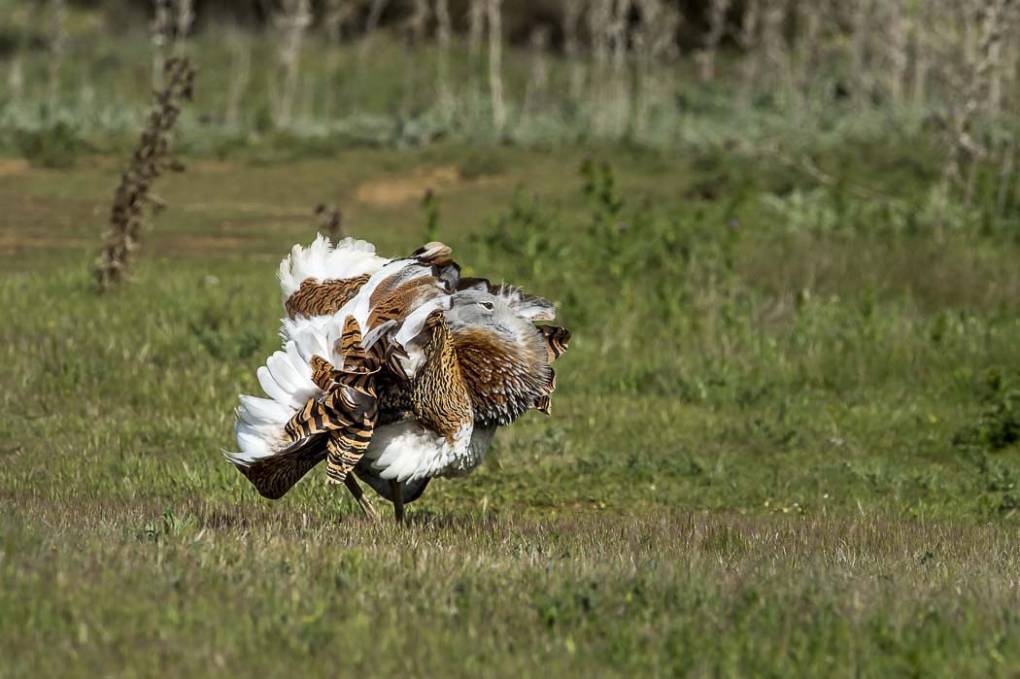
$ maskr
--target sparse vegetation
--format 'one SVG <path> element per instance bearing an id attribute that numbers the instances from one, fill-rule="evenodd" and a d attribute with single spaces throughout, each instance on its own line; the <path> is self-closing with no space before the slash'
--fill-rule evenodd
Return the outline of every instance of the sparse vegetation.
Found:
<path id="1" fill-rule="evenodd" d="M 839 3 L 706 1 L 702 20 L 663 0 L 564 0 L 556 27 L 515 25 L 516 2 L 293 2 L 265 4 L 267 25 L 220 28 L 198 2 L 165 0 L 157 25 L 125 18 L 115 37 L 102 11 L 75 2 L 15 3 L 0 38 L 7 89 L 0 94 L 0 292 L 0 676 L 63 676 L 404 674 L 410 676 L 1014 676 L 1020 660 L 1020 194 L 1016 189 L 1018 4 L 1001 0 Z M 408 529 L 367 523 L 350 500 L 313 474 L 278 504 L 260 499 L 218 453 L 231 447 L 235 395 L 259 391 L 254 369 L 278 344 L 280 301 L 274 269 L 293 243 L 310 241 L 316 229 L 370 239 L 386 254 L 406 253 L 436 237 L 451 245 L 466 274 L 503 278 L 554 298 L 574 340 L 561 364 L 552 418 L 531 415 L 497 437 L 491 459 L 467 480 L 438 480 L 411 509 Z M 114 299 L 93 294 L 88 265 L 122 158 L 143 125 L 156 65 L 185 54 L 202 65 L 195 100 L 178 119 L 175 146 L 190 171 L 160 176 L 160 196 L 172 206 Z M 143 193 L 122 190 L 130 242 L 136 239 Z M 150 187 L 152 174 L 129 174 L 128 189 Z"/>
<path id="2" fill-rule="evenodd" d="M 272 270 L 291 243 L 313 236 L 307 206 L 324 197 L 345 205 L 345 231 L 376 240 L 386 252 L 405 252 L 421 243 L 422 208 L 414 198 L 395 205 L 358 202 L 353 186 L 467 154 L 453 147 L 440 151 L 358 151 L 344 164 L 309 159 L 277 165 L 196 166 L 165 181 L 176 216 L 152 234 L 149 252 L 115 306 L 91 294 L 79 265 L 89 245 L 74 246 L 78 220 L 55 220 L 109 180 L 80 168 L 74 194 L 64 196 L 61 178 L 31 168 L 0 188 L 17 224 L 53 222 L 64 254 L 25 243 L 1 283 L 2 406 L 0 651 L 15 673 L 46 673 L 59 666 L 114 673 L 294 671 L 329 675 L 335 669 L 443 674 L 565 672 L 885 675 L 891 673 L 1007 675 L 1020 656 L 1016 592 L 1020 465 L 1014 433 L 1020 278 L 1012 265 L 1020 244 L 1005 232 L 936 234 L 852 217 L 863 202 L 845 187 L 871 171 L 847 164 L 852 181 L 839 185 L 832 229 L 795 228 L 760 202 L 773 182 L 812 185 L 808 177 L 759 167 L 760 180 L 730 196 L 746 171 L 738 164 L 621 157 L 611 164 L 573 152 L 550 156 L 510 149 L 496 152 L 505 175 L 444 188 L 441 234 L 468 267 L 552 293 L 575 337 L 562 365 L 553 418 L 529 417 L 497 439 L 494 457 L 469 480 L 440 482 L 413 508 L 408 532 L 366 524 L 355 507 L 313 476 L 277 505 L 259 499 L 217 454 L 231 443 L 230 417 L 236 394 L 257 389 L 252 368 L 275 346 L 279 299 Z M 718 196 L 698 197 L 706 180 L 720 184 Z M 157 637 L 166 654 L 147 651 Z"/>

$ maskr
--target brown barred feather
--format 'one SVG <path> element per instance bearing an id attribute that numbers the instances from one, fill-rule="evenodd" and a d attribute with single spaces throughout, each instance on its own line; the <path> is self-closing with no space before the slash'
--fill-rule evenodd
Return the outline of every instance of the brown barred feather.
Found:
<path id="1" fill-rule="evenodd" d="M 424 346 L 425 362 L 419 367 L 411 386 L 411 402 L 415 416 L 422 426 L 444 436 L 450 442 L 458 431 L 472 420 L 471 399 L 466 387 L 454 345 L 442 311 L 437 310 L 430 315 L 425 324 L 429 337 Z"/>
<path id="2" fill-rule="evenodd" d="M 571 337 L 571 333 L 565 328 L 545 325 L 537 327 L 543 335 L 547 345 L 548 360 L 551 362 L 559 358 L 567 350 Z"/>
<path id="3" fill-rule="evenodd" d="M 327 465 L 326 470 L 327 480 L 333 483 L 343 483 L 361 459 L 371 440 L 375 424 L 374 416 L 364 418 L 361 423 L 341 430 L 331 432 L 327 444 Z"/>
<path id="4" fill-rule="evenodd" d="M 332 377 L 333 370 L 333 365 L 320 356 L 314 355 L 310 362 L 310 366 L 312 369 L 312 378 L 313 383 L 325 392 L 329 390 L 333 380 Z"/>
<path id="5" fill-rule="evenodd" d="M 375 353 L 363 349 L 361 328 L 353 316 L 346 318 L 340 342 L 340 351 L 344 358 L 343 370 L 332 372 L 337 384 L 327 399 L 332 409 L 343 422 L 342 426 L 330 431 L 327 447 L 327 479 L 334 483 L 343 483 L 361 458 L 367 448 L 373 433 L 378 412 L 378 403 L 374 386 L 375 376 L 379 369 L 379 361 Z"/>
<path id="6" fill-rule="evenodd" d="M 369 327 L 375 327 L 381 323 L 391 320 L 404 318 L 410 311 L 424 303 L 444 293 L 433 276 L 421 276 L 393 288 L 381 285 L 375 290 L 370 298 L 371 311 L 368 321 Z"/>
<path id="7" fill-rule="evenodd" d="M 538 344 L 537 351 L 525 350 L 522 345 L 509 342 L 497 334 L 484 330 L 473 329 L 458 332 L 453 336 L 462 375 L 470 395 L 476 421 L 507 425 L 536 404 L 536 399 L 549 393 L 548 386 L 552 377 L 542 345 Z"/>
<path id="8" fill-rule="evenodd" d="M 362 345 L 362 335 L 360 327 L 356 319 L 352 316 L 348 316 L 345 321 L 341 337 L 337 342 L 336 352 L 343 356 L 343 365 L 339 372 L 347 374 L 371 374 L 379 370 L 379 364 L 371 352 L 365 350 Z"/>
<path id="9" fill-rule="evenodd" d="M 286 312 L 291 319 L 300 315 L 309 316 L 326 315 L 333 314 L 354 297 L 363 284 L 369 279 L 369 274 L 364 274 L 360 276 L 346 279 L 331 279 L 320 282 L 316 279 L 312 278 L 305 279 L 297 290 L 291 294 L 285 303 Z"/>

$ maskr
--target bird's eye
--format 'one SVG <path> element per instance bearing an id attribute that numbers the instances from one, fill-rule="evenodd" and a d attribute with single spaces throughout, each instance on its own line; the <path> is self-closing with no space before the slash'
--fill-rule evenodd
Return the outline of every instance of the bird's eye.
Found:
<path id="1" fill-rule="evenodd" d="M 492 302 L 488 301 L 484 301 L 479 303 L 482 307 L 488 310 L 492 310 L 494 309 L 494 305 Z"/>

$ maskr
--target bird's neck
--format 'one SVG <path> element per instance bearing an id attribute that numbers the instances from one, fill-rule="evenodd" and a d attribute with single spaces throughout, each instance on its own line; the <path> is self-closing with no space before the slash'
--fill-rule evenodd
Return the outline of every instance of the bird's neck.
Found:
<path id="1" fill-rule="evenodd" d="M 453 339 L 461 375 L 470 397 L 475 422 L 485 425 L 508 425 L 533 406 L 551 376 L 543 354 L 519 343 L 511 343 L 492 332 L 473 329 L 455 333 Z"/>
<path id="2" fill-rule="evenodd" d="M 440 434 L 450 440 L 465 426 L 473 421 L 472 405 L 452 339 L 444 322 L 433 324 L 430 338 L 425 348 L 426 359 L 416 374 L 412 388 L 412 402 L 416 417 L 423 426 Z"/>

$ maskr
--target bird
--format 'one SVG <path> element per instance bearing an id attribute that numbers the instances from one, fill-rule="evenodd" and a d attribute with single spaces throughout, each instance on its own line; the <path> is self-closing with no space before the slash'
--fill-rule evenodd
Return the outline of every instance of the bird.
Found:
<path id="1" fill-rule="evenodd" d="M 515 286 L 462 276 L 449 245 L 430 241 L 405 258 L 382 258 L 370 242 L 347 237 L 335 245 L 320 234 L 307 248 L 296 244 L 279 268 L 284 311 L 281 328 L 282 344 L 255 373 L 266 396 L 240 395 L 234 428 L 239 450 L 224 455 L 264 497 L 277 500 L 323 460 L 327 482 L 345 485 L 368 518 L 378 517 L 355 477 L 393 504 L 396 522 L 404 522 L 405 505 L 419 498 L 432 478 L 465 476 L 483 462 L 498 427 L 509 426 L 531 408 L 549 415 L 557 378 L 551 364 L 565 352 L 572 336 L 566 328 L 540 323 L 555 320 L 555 305 Z"/>

